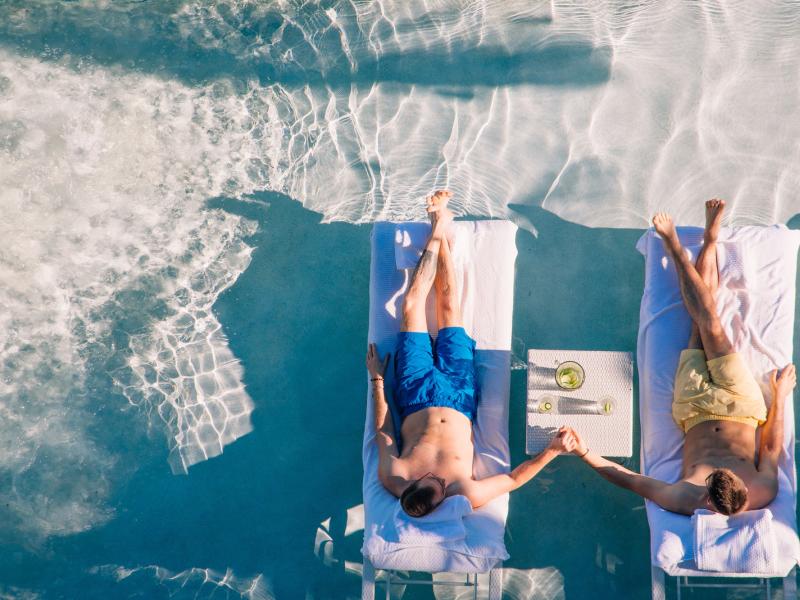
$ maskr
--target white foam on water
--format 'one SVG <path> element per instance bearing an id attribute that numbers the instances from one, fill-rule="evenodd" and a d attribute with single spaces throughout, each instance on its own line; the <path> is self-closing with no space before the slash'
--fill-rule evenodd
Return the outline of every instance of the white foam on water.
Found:
<path id="1" fill-rule="evenodd" d="M 82 70 L 1 51 L 0 132 L 2 141 L 0 247 L 0 415 L 0 501 L 3 525 L 24 536 L 75 533 L 102 522 L 112 514 L 105 505 L 131 433 L 121 427 L 110 427 L 108 413 L 119 413 L 125 405 L 114 398 L 108 376 L 129 402 L 144 409 L 167 435 L 171 464 L 176 473 L 221 451 L 225 445 L 251 430 L 252 401 L 242 385 L 242 368 L 230 350 L 211 307 L 220 293 L 232 284 L 249 263 L 252 249 L 242 240 L 255 231 L 256 224 L 220 210 L 206 210 L 205 201 L 233 186 L 245 190 L 266 173 L 235 157 L 241 143 L 225 132 L 239 131 L 241 140 L 249 140 L 253 122 L 241 123 L 249 97 L 230 94 L 222 83 L 194 89 L 159 78 L 88 66 Z M 136 417 L 128 416 L 127 427 L 135 431 Z"/>

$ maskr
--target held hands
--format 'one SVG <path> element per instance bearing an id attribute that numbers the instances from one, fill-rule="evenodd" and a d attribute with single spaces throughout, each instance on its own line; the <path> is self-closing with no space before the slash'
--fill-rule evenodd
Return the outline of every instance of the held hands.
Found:
<path id="1" fill-rule="evenodd" d="M 551 441 L 547 449 L 553 450 L 559 453 L 569 453 L 574 451 L 576 447 L 576 440 L 574 431 L 569 428 L 562 426 L 558 431 L 555 437 Z"/>
<path id="2" fill-rule="evenodd" d="M 375 343 L 369 343 L 366 359 L 366 365 L 370 375 L 370 379 L 383 379 L 387 367 L 390 359 L 391 353 L 387 353 L 384 359 L 381 359 Z"/>
<path id="3" fill-rule="evenodd" d="M 577 432 L 571 428 L 563 426 L 559 429 L 557 434 L 550 443 L 549 448 L 560 453 L 571 453 L 583 457 L 589 450 Z"/>
<path id="4" fill-rule="evenodd" d="M 575 446 L 572 453 L 582 458 L 588 453 L 589 449 L 578 433 L 574 429 L 569 429 L 569 434 L 574 440 Z"/>
<path id="5" fill-rule="evenodd" d="M 770 376 L 771 387 L 775 398 L 784 398 L 788 396 L 795 387 L 797 379 L 795 366 L 790 363 L 780 371 L 780 375 L 778 375 L 778 370 L 773 370 Z"/>

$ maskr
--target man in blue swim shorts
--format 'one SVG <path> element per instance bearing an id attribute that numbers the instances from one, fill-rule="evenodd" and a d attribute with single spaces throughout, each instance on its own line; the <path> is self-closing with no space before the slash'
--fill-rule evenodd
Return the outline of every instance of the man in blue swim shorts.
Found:
<path id="1" fill-rule="evenodd" d="M 383 378 L 390 356 L 381 359 L 374 344 L 369 344 L 367 363 L 373 388 L 379 461 L 379 478 L 386 489 L 399 498 L 406 513 L 415 518 L 431 513 L 447 496 L 465 495 L 475 508 L 526 483 L 560 453 L 573 450 L 561 431 L 544 452 L 518 466 L 513 472 L 476 480 L 473 476 L 473 457 L 472 424 L 476 417 L 479 400 L 477 392 L 475 364 L 475 343 L 463 329 L 449 236 L 453 215 L 447 206 L 452 193 L 440 190 L 427 199 L 432 231 L 412 276 L 403 304 L 402 323 L 395 354 L 395 378 L 394 401 L 401 420 L 402 453 L 395 439 L 394 426 L 385 395 Z M 435 291 L 438 334 L 434 343 L 428 332 L 426 301 L 431 289 Z"/>

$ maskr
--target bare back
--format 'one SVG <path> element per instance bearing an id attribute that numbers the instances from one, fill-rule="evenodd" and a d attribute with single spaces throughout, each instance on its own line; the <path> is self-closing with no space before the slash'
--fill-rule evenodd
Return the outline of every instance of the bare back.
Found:
<path id="1" fill-rule="evenodd" d="M 453 409 L 442 407 L 431 407 L 413 413 L 404 420 L 401 431 L 402 439 L 402 453 L 398 460 L 410 479 L 416 479 L 431 471 L 446 480 L 450 489 L 452 483 L 461 483 L 472 478 L 473 456 L 472 425 L 468 417 Z"/>

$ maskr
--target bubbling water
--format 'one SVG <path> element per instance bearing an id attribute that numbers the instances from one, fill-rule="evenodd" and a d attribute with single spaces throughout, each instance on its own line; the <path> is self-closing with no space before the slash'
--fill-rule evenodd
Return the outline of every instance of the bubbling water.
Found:
<path id="1" fill-rule="evenodd" d="M 0 228 L 5 241 L 0 253 L 0 301 L 5 308 L 0 323 L 4 335 L 0 353 L 2 473 L 9 485 L 3 486 L 1 508 L 6 526 L 29 535 L 79 532 L 106 519 L 111 513 L 104 507 L 124 444 L 123 428 L 110 429 L 106 410 L 123 398 L 162 419 L 170 448 L 170 462 L 176 473 L 222 451 L 223 446 L 251 430 L 252 402 L 242 384 L 243 369 L 231 352 L 211 307 L 220 293 L 232 284 L 248 264 L 252 250 L 243 240 L 255 231 L 254 223 L 224 212 L 204 209 L 205 199 L 224 192 L 234 174 L 249 183 L 248 166 L 232 160 L 234 139 L 214 140 L 215 131 L 240 129 L 243 139 L 253 125 L 237 123 L 243 99 L 227 94 L 220 100 L 218 86 L 195 90 L 154 78 L 90 69 L 80 72 L 2 52 L 0 68 L 7 82 L 0 100 L 0 129 L 6 132 L 0 201 L 5 209 Z"/>

